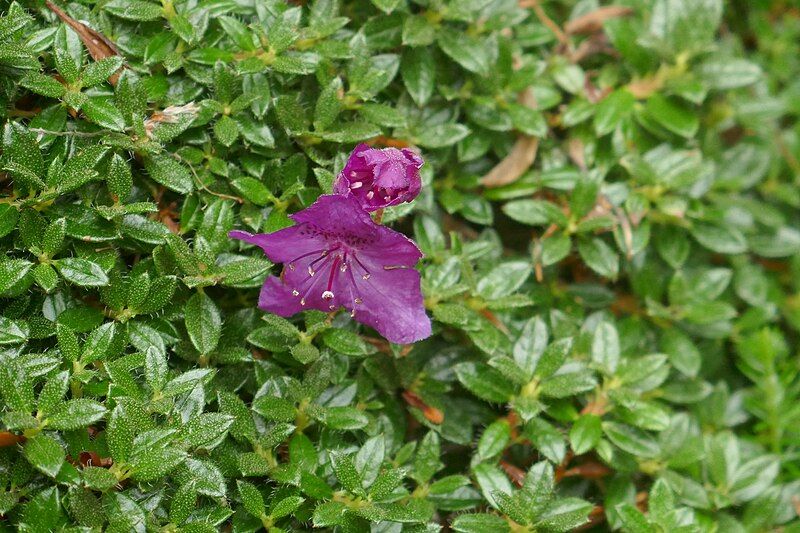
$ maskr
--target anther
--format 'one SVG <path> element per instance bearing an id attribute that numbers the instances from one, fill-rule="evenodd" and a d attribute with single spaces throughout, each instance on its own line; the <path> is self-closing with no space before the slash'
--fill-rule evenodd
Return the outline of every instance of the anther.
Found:
<path id="1" fill-rule="evenodd" d="M 334 294 L 332 291 L 328 290 L 327 290 L 322 293 L 322 298 L 326 300 L 329 300 L 334 298 Z"/>
<path id="2" fill-rule="evenodd" d="M 295 289 L 296 290 L 292 290 L 292 295 L 295 296 L 299 296 L 299 292 Z"/>
<path id="3" fill-rule="evenodd" d="M 358 189 L 362 187 L 363 183 L 359 181 L 360 182 L 355 182 L 350 185 L 350 188 L 353 189 Z"/>
<path id="4" fill-rule="evenodd" d="M 354 302 L 357 304 L 362 304 L 363 302 L 364 301 L 360 298 L 358 297 L 354 299 Z"/>
<path id="5" fill-rule="evenodd" d="M 370 278 L 370 274 L 368 273 L 363 275 L 362 274 L 362 279 L 364 280 L 368 280 Z"/>
<path id="6" fill-rule="evenodd" d="M 306 301 L 304 297 L 302 298 L 301 298 L 300 302 L 302 306 L 305 306 L 306 305 Z"/>
<path id="7" fill-rule="evenodd" d="M 313 277 L 315 275 L 315 271 L 309 265 L 308 270 L 308 272 L 309 276 Z"/>
<path id="8" fill-rule="evenodd" d="M 374 191 L 370 191 L 366 194 L 366 198 L 371 200 L 374 196 Z"/>

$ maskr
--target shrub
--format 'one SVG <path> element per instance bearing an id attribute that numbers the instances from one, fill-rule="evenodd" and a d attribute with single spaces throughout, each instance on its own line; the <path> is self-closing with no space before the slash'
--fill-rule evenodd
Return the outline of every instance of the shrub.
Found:
<path id="1" fill-rule="evenodd" d="M 0 159 L 0 510 L 3 528 L 31 531 L 381 531 L 539 532 L 591 527 L 636 532 L 797 530 L 800 487 L 797 331 L 800 326 L 799 144 L 797 134 L 800 18 L 787 1 L 625 0 L 604 7 L 596 0 L 257 0 L 29 2 L 0 3 L 0 96 L 3 132 Z M 258 288 L 274 267 L 256 247 L 226 237 L 231 229 L 268 233 L 291 225 L 287 217 L 329 191 L 351 148 L 362 140 L 378 147 L 415 147 L 425 159 L 422 193 L 414 203 L 386 208 L 382 222 L 415 238 L 426 255 L 419 267 L 434 335 L 410 346 L 393 345 L 342 313 L 305 312 L 287 319 L 257 310 Z"/>

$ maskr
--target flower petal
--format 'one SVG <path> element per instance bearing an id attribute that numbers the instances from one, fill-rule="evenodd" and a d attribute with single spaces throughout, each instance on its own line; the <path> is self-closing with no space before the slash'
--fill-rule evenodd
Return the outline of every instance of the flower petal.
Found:
<path id="1" fill-rule="evenodd" d="M 370 271 L 399 266 L 414 267 L 423 256 L 422 252 L 412 240 L 403 234 L 380 225 L 376 232 L 378 237 L 372 246 L 361 249 L 358 255 L 361 260 Z"/>
<path id="2" fill-rule="evenodd" d="M 270 260 L 276 263 L 287 263 L 300 256 L 316 250 L 326 249 L 326 239 L 316 236 L 310 236 L 305 234 L 302 227 L 293 226 L 268 234 L 251 234 L 247 232 L 234 230 L 227 235 L 231 238 L 241 240 L 261 247 Z"/>
<path id="3" fill-rule="evenodd" d="M 276 276 L 269 276 L 263 284 L 259 296 L 258 308 L 285 317 L 291 316 L 303 310 L 299 298 L 293 296 L 290 289 Z"/>
<path id="4" fill-rule="evenodd" d="M 431 322 L 425 311 L 420 285 L 420 275 L 416 270 L 407 268 L 388 270 L 381 269 L 358 285 L 363 295 L 363 302 L 355 308 L 355 320 L 372 327 L 390 342 L 401 344 L 409 344 L 423 339 L 431 335 Z"/>
<path id="5" fill-rule="evenodd" d="M 371 241 L 375 239 L 378 226 L 362 208 L 355 198 L 338 195 L 322 195 L 310 207 L 289 216 L 300 225 L 306 223 L 329 234 L 332 239 L 345 237 L 350 239 Z"/>

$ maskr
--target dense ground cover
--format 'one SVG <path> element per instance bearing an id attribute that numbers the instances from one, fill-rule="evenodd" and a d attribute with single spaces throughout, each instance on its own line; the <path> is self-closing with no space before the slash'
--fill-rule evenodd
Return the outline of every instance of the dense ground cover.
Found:
<path id="1" fill-rule="evenodd" d="M 800 359 L 796 348 L 800 323 L 800 139 L 800 13 L 789 0 L 622 0 L 612 6 L 593 0 L 187 0 L 87 0 L 56 3 L 0 1 L 0 419 L 0 529 L 34 531 L 376 531 L 543 532 L 588 528 L 633 531 L 800 531 Z M 261 282 L 278 271 L 256 247 L 226 237 L 230 229 L 269 233 L 292 224 L 288 217 L 330 190 L 352 147 L 363 140 L 377 147 L 414 147 L 424 158 L 422 194 L 412 203 L 386 208 L 383 223 L 414 238 L 426 255 L 418 267 L 434 335 L 413 345 L 394 345 L 342 313 L 304 312 L 286 320 L 255 308 Z"/>

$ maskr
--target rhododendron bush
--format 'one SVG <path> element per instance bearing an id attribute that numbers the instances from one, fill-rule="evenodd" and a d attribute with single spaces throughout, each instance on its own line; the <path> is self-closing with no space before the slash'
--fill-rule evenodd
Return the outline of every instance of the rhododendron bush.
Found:
<path id="1" fill-rule="evenodd" d="M 215 532 L 271 531 L 531 533 L 578 531 L 800 532 L 800 125 L 800 13 L 793 1 L 774 0 L 0 0 L 0 531 Z"/>

